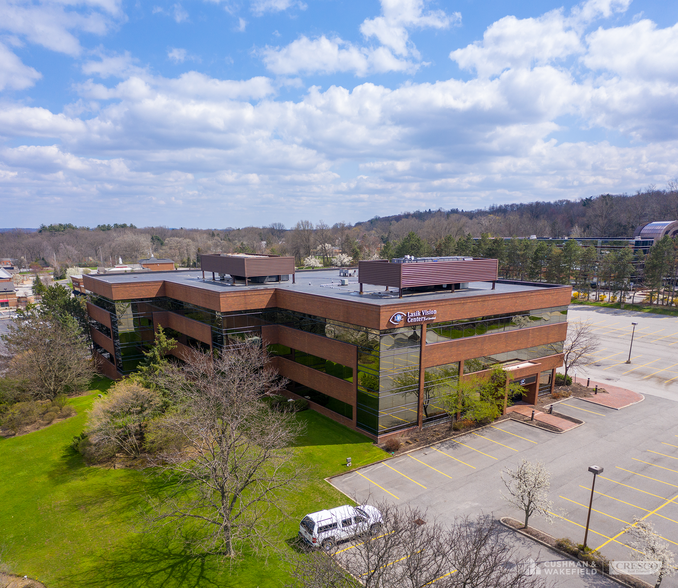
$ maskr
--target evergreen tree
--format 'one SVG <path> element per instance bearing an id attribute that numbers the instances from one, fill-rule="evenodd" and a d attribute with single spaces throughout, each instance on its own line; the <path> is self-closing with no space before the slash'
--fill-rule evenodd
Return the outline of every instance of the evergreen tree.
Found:
<path id="1" fill-rule="evenodd" d="M 415 257 L 425 257 L 431 253 L 429 245 L 414 232 L 410 231 L 406 237 L 401 241 L 398 244 L 395 249 L 395 257 L 400 258 L 406 255 L 411 255 Z"/>

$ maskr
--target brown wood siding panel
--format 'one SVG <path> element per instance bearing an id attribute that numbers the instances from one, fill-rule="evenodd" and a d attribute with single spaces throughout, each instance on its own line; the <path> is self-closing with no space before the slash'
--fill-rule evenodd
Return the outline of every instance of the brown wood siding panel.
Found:
<path id="1" fill-rule="evenodd" d="M 426 263 L 410 263 L 402 264 L 402 287 L 412 287 L 433 285 L 450 284 L 484 281 L 496 281 L 498 277 L 498 261 L 494 259 L 480 259 L 469 261 L 446 261 Z"/>
<path id="2" fill-rule="evenodd" d="M 402 273 L 401 275 L 402 264 L 395 264 L 384 261 L 359 261 L 359 283 L 385 286 L 401 288 Z"/>
<path id="3" fill-rule="evenodd" d="M 323 373 L 308 367 L 280 357 L 273 357 L 271 362 L 281 375 L 295 382 L 309 387 L 322 393 L 349 404 L 353 406 L 355 412 L 355 404 L 356 396 L 354 383 L 345 381 Z"/>
<path id="4" fill-rule="evenodd" d="M 111 320 L 111 316 L 109 312 L 89 302 L 86 303 L 87 311 L 88 315 L 95 320 L 101 324 L 107 326 L 108 328 L 112 328 Z"/>
<path id="5" fill-rule="evenodd" d="M 267 308 L 273 308 L 277 306 L 277 294 L 276 289 L 266 287 L 259 290 L 243 290 L 239 291 L 236 289 L 232 292 L 221 294 L 220 305 L 219 311 L 223 312 L 230 312 L 251 310 Z"/>
<path id="6" fill-rule="evenodd" d="M 143 267 L 152 271 L 172 271 L 176 269 L 174 263 L 168 263 L 145 263 L 141 264 Z"/>
<path id="7" fill-rule="evenodd" d="M 115 355 L 115 349 L 113 341 L 97 330 L 90 326 L 90 330 L 91 336 L 93 341 L 113 355 Z"/>
<path id="8" fill-rule="evenodd" d="M 295 270 L 294 257 L 233 257 L 217 255 L 201 255 L 201 270 L 203 271 L 242 277 L 259 277 L 294 274 Z"/>
<path id="9" fill-rule="evenodd" d="M 169 311 L 163 311 L 153 313 L 154 329 L 158 323 L 164 328 L 168 327 L 188 336 L 198 340 L 210 346 L 212 342 L 211 329 L 209 325 L 200 322 Z"/>
<path id="10" fill-rule="evenodd" d="M 432 367 L 466 359 L 471 359 L 504 352 L 564 341 L 567 334 L 567 322 L 559 324 L 530 328 L 507 332 L 459 339 L 444 343 L 429 344 L 424 347 L 424 358 L 422 362 L 423 367 Z"/>
<path id="11" fill-rule="evenodd" d="M 326 359 L 353 368 L 355 374 L 357 367 L 357 347 L 347 343 L 279 325 L 262 326 L 262 338 L 271 343 L 276 343 Z"/>
<path id="12" fill-rule="evenodd" d="M 117 370 L 114 364 L 110 362 L 98 353 L 99 352 L 93 351 L 93 357 L 96 363 L 96 368 L 98 372 L 113 380 L 118 380 L 123 377 Z"/>
<path id="13" fill-rule="evenodd" d="M 145 282 L 141 281 L 138 283 L 130 283 L 110 284 L 110 296 L 105 296 L 113 300 L 129 300 L 160 297 L 165 296 L 165 281 L 153 281 Z"/>
<path id="14" fill-rule="evenodd" d="M 381 314 L 377 328 L 385 329 L 394 327 L 389 322 L 390 317 L 397 312 L 405 312 L 426 309 L 436 309 L 437 313 L 434 323 L 456 320 L 471 319 L 480 317 L 564 306 L 568 306 L 571 298 L 571 286 L 545 288 L 531 291 L 493 294 L 489 293 L 477 296 L 461 296 L 449 295 L 437 300 L 414 300 L 407 302 L 399 300 L 393 304 L 380 307 Z"/>
<path id="15" fill-rule="evenodd" d="M 350 324 L 379 329 L 380 308 L 378 306 L 349 301 L 339 300 L 316 295 L 282 290 L 277 290 L 275 305 L 281 308 L 334 320 Z"/>

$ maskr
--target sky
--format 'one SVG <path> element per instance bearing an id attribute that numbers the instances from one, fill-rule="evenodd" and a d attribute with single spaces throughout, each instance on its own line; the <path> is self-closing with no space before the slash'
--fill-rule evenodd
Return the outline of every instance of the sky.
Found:
<path id="1" fill-rule="evenodd" d="M 88 226 L 116 222 L 147 226 L 214 228 L 295 224 L 299 220 L 349 223 L 413 210 L 476 209 L 507 203 L 583 198 L 605 193 L 630 194 L 652 187 L 662 189 L 678 178 L 678 2 L 651 0 L 586 0 L 580 3 L 522 0 L 166 0 L 0 0 L 0 227 L 33 227 L 57 222 Z"/>

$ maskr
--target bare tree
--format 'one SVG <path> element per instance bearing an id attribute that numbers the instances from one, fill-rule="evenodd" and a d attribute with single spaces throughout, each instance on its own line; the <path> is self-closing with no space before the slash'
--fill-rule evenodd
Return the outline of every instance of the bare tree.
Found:
<path id="1" fill-rule="evenodd" d="M 511 505 L 524 512 L 524 527 L 528 527 L 529 517 L 535 514 L 544 516 L 549 522 L 551 517 L 552 504 L 548 497 L 548 493 L 550 486 L 550 475 L 543 464 L 539 462 L 533 463 L 523 460 L 515 470 L 505 469 L 502 473 L 502 480 L 508 492 L 507 496 L 502 493 L 502 497 Z"/>
<path id="2" fill-rule="evenodd" d="M 563 347 L 563 363 L 566 377 L 571 369 L 589 365 L 595 361 L 593 355 L 598 349 L 600 344 L 598 339 L 593 330 L 593 325 L 588 321 L 577 321 L 568 323 L 568 328 L 567 337 Z"/>
<path id="3" fill-rule="evenodd" d="M 630 544 L 635 550 L 634 555 L 638 561 L 655 562 L 660 562 L 655 588 L 659 588 L 663 578 L 672 575 L 678 571 L 675 562 L 674 555 L 668 544 L 654 529 L 650 522 L 634 517 L 633 523 L 624 530 L 635 539 Z"/>
<path id="4" fill-rule="evenodd" d="M 348 588 L 363 586 L 367 588 L 389 588 L 393 587 L 418 588 L 429 585 L 446 588 L 522 588 L 542 586 L 542 579 L 531 575 L 526 560 L 520 557 L 502 533 L 496 521 L 488 516 L 458 519 L 449 528 L 429 518 L 425 512 L 413 507 L 398 508 L 388 505 L 379 505 L 384 523 L 380 535 L 360 537 L 352 545 L 340 546 L 329 556 L 317 553 L 301 559 L 293 573 L 295 581 L 289 588 L 318 588 L 325 586 Z"/>
<path id="5" fill-rule="evenodd" d="M 151 436 L 162 449 L 158 460 L 159 472 L 172 482 L 173 491 L 156 505 L 154 522 L 180 526 L 188 522 L 201 530 L 196 549 L 233 558 L 246 546 L 254 549 L 266 543 L 271 531 L 272 514 L 282 511 L 283 496 L 298 480 L 300 473 L 295 466 L 290 445 L 300 430 L 292 414 L 272 410 L 260 400 L 261 393 L 278 389 L 280 385 L 276 372 L 268 366 L 265 351 L 246 345 L 241 347 L 227 349 L 217 357 L 194 352 L 182 368 L 168 368 L 162 387 L 169 392 L 174 408 L 157 421 Z"/>
<path id="6" fill-rule="evenodd" d="M 17 380 L 23 389 L 33 397 L 39 399 L 54 399 L 58 394 L 78 392 L 86 388 L 94 374 L 94 368 L 86 342 L 75 319 L 68 315 L 58 317 L 41 315 L 34 309 L 19 312 L 18 317 L 8 328 L 8 334 L 2 336 L 9 354 L 13 356 L 8 365 L 7 375 Z"/>

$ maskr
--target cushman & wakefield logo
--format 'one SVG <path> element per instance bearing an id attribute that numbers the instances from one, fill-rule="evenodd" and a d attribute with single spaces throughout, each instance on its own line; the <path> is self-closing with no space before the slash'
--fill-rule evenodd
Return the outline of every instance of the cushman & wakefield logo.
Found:
<path id="1" fill-rule="evenodd" d="M 424 310 L 419 310 L 411 312 L 399 312 L 395 313 L 390 317 L 389 321 L 391 324 L 398 325 L 404 321 L 408 324 L 432 321 L 436 320 L 437 310 L 433 309 L 426 309 Z"/>

